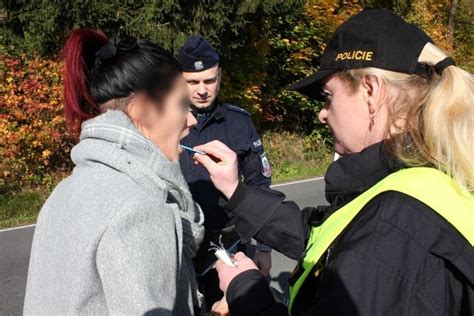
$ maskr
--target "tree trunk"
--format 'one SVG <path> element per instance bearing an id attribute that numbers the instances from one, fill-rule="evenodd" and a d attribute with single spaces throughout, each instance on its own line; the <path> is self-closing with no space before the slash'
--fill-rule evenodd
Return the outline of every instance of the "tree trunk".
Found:
<path id="1" fill-rule="evenodd" d="M 455 17 L 458 4 L 458 0 L 452 0 L 449 12 L 448 21 L 448 39 L 451 43 L 451 45 L 453 44 L 454 40 L 455 20 Z"/>

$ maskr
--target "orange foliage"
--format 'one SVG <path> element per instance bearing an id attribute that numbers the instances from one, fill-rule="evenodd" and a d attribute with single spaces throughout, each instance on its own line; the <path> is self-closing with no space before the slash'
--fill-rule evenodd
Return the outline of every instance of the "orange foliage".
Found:
<path id="1" fill-rule="evenodd" d="M 4 63 L 0 70 L 1 81 L 0 86 L 0 154 L 1 158 L 0 165 L 0 192 L 26 186 L 47 185 L 53 179 L 70 168 L 69 152 L 73 142 L 71 135 L 67 132 L 62 112 L 62 80 L 61 75 L 63 66 L 61 62 L 26 57 L 14 58 L 3 56 Z"/>

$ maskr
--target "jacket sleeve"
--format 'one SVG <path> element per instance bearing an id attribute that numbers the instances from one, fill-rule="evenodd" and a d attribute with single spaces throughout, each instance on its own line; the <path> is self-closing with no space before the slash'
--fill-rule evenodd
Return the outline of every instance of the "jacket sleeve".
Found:
<path id="1" fill-rule="evenodd" d="M 176 252 L 177 244 L 174 220 L 172 216 L 163 216 L 164 209 L 158 211 L 154 208 L 146 207 L 137 207 L 135 211 L 131 212 L 114 221 L 114 224 L 107 228 L 99 243 L 96 258 L 96 262 L 108 309 L 109 314 L 126 314 L 133 315 L 144 314 L 151 311 L 159 311 L 165 315 L 171 315 L 176 299 L 178 256 Z"/>
<path id="2" fill-rule="evenodd" d="M 249 135 L 250 149 L 241 162 L 241 169 L 244 181 L 248 185 L 254 187 L 259 187 L 268 188 L 271 184 L 271 175 L 272 169 L 268 158 L 264 150 L 263 143 L 254 126 L 251 120 L 249 120 Z M 273 248 L 263 243 L 257 242 L 256 250 L 262 252 L 271 252 Z"/>
<path id="3" fill-rule="evenodd" d="M 296 259 L 300 258 L 305 249 L 306 241 L 310 228 L 308 223 L 310 215 L 314 208 L 307 208 L 300 210 L 296 203 L 289 201 L 285 201 L 285 194 L 274 190 L 262 188 L 252 188 L 241 182 L 238 186 L 234 194 L 224 207 L 234 212 L 236 229 L 241 238 L 242 242 L 248 242 L 253 238 L 260 242 L 264 243 L 291 258 Z"/>
<path id="4" fill-rule="evenodd" d="M 238 275 L 230 284 L 226 293 L 226 297 L 229 307 L 230 314 L 234 316 L 241 316 L 256 315 L 265 316 L 263 315 L 273 316 L 288 315 L 287 307 L 281 303 L 275 301 L 265 278 L 258 270 L 249 270 Z"/>
<path id="5" fill-rule="evenodd" d="M 262 141 L 250 119 L 249 124 L 249 134 L 250 150 L 243 158 L 240 166 L 244 182 L 248 185 L 254 187 L 261 187 L 268 188 L 271 184 L 271 166 L 263 147 Z"/>

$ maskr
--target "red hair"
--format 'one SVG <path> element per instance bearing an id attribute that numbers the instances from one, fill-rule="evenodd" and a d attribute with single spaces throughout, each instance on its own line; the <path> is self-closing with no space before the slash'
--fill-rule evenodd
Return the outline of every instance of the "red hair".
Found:
<path id="1" fill-rule="evenodd" d="M 63 57 L 65 60 L 64 83 L 64 108 L 65 118 L 69 128 L 73 132 L 80 132 L 80 127 L 82 122 L 97 115 L 100 112 L 97 105 L 92 98 L 90 92 L 89 83 L 90 75 L 95 63 L 95 55 L 98 50 L 108 42 L 107 37 L 102 33 L 96 31 L 85 29 L 81 29 L 71 32 L 65 44 L 63 51 Z"/>

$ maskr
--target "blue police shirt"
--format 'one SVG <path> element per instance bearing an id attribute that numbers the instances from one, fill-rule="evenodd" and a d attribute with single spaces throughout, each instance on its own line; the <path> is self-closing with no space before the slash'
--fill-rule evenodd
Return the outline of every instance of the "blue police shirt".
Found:
<path id="1" fill-rule="evenodd" d="M 251 120 L 250 114 L 245 110 L 233 105 L 216 101 L 215 108 L 205 115 L 194 113 L 198 121 L 197 125 L 190 130 L 190 134 L 180 142 L 185 145 L 191 147 L 207 143 L 213 140 L 218 140 L 224 143 L 238 155 L 239 167 L 239 174 L 247 185 L 258 187 L 269 187 L 271 183 L 271 168 L 260 138 Z M 180 163 L 183 174 L 189 186 L 194 199 L 202 208 L 205 216 L 205 230 L 219 230 L 230 225 L 233 215 L 218 204 L 221 194 L 213 185 L 206 169 L 202 166 L 193 164 L 192 153 L 185 151 L 180 155 Z"/>

